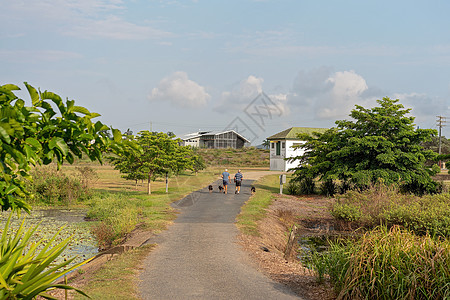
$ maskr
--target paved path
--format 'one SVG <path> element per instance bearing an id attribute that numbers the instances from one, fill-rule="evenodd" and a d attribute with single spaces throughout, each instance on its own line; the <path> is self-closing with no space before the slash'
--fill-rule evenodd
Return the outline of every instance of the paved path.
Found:
<path id="1" fill-rule="evenodd" d="M 143 299 L 300 299 L 283 286 L 271 280 L 256 270 L 247 256 L 236 243 L 236 238 L 238 231 L 234 223 L 241 206 L 250 196 L 250 180 L 244 180 L 240 195 L 234 195 L 234 184 L 230 185 L 230 193 L 226 195 L 217 191 L 218 181 L 214 185 L 214 193 L 209 193 L 206 188 L 196 192 L 173 204 L 180 209 L 181 213 L 175 222 L 169 229 L 149 242 L 158 244 L 145 261 L 144 269 L 140 275 L 139 291 Z"/>

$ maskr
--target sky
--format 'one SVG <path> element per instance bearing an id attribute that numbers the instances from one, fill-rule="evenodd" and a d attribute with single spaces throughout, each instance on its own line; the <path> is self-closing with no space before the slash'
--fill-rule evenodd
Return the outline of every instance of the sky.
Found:
<path id="1" fill-rule="evenodd" d="M 102 115 L 98 120 L 122 131 L 129 129 L 135 134 L 142 130 L 173 132 L 178 136 L 198 131 L 235 129 L 256 145 L 269 136 L 293 126 L 330 128 L 337 120 L 350 119 L 349 114 L 356 104 L 368 108 L 376 106 L 376 100 L 385 97 L 397 99 L 414 115 L 416 127 L 437 129 L 437 116 L 449 117 L 447 126 L 442 128 L 442 135 L 450 136 L 450 1 L 320 0 L 227 0 L 154 1 L 150 0 L 0 0 L 0 84 L 13 83 L 24 89 L 23 81 L 43 91 L 48 90 Z M 31 102 L 23 90 L 19 97 Z"/>

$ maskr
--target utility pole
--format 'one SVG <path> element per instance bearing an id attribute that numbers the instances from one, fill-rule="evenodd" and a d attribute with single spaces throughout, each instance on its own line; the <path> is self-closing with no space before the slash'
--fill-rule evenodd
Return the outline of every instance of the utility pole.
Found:
<path id="1" fill-rule="evenodd" d="M 441 146 L 442 136 L 441 131 L 442 133 L 442 127 L 446 126 L 445 123 L 447 122 L 447 118 L 442 116 L 437 116 L 437 125 L 439 128 L 439 141 L 438 154 L 441 155 Z M 439 165 L 442 169 L 442 164 L 440 160 L 439 163 Z"/>

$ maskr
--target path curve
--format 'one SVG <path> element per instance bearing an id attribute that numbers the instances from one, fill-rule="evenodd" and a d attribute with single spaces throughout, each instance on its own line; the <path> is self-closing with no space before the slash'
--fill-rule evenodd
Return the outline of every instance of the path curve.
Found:
<path id="1" fill-rule="evenodd" d="M 218 181 L 213 184 L 215 190 L 210 194 L 206 188 L 195 192 L 172 205 L 179 208 L 181 213 L 172 226 L 166 231 L 151 239 L 150 243 L 159 244 L 145 260 L 143 270 L 139 277 L 139 292 L 142 299 L 301 299 L 283 285 L 273 281 L 258 271 L 247 255 L 237 244 L 238 231 L 234 223 L 242 205 L 250 198 L 250 188 L 252 180 L 243 180 L 242 192 L 237 195 L 233 193 L 234 185 L 230 186 L 232 192 L 226 195 L 218 192 Z"/>

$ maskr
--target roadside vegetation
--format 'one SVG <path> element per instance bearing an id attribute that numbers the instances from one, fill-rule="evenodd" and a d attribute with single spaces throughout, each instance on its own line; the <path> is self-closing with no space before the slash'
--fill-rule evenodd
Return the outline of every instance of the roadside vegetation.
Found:
<path id="1" fill-rule="evenodd" d="M 271 204 L 277 189 L 276 184 L 278 175 L 268 175 L 255 182 L 254 185 L 257 191 L 246 203 L 242 206 L 241 211 L 237 218 L 237 225 L 241 232 L 245 234 L 257 236 L 259 235 L 258 226 L 257 221 L 264 219 L 266 212 L 266 208 Z"/>
<path id="2" fill-rule="evenodd" d="M 303 164 L 295 170 L 293 179 L 288 186 L 288 192 L 295 195 L 319 193 L 330 198 L 330 211 L 335 220 L 335 227 L 352 232 L 351 237 L 329 240 L 330 245 L 327 251 L 320 253 L 314 251 L 311 255 L 312 267 L 320 281 L 328 280 L 333 285 L 338 299 L 450 299 L 450 230 L 450 196 L 445 185 L 432 179 L 441 171 L 435 163 L 442 158 L 432 151 L 427 143 L 433 143 L 434 130 L 414 129 L 414 117 L 406 117 L 410 110 L 388 98 L 378 100 L 380 106 L 368 110 L 358 105 L 351 113 L 352 121 L 336 121 L 336 128 L 332 128 L 326 132 L 302 137 L 306 141 L 304 154 L 294 159 Z M 428 150 L 422 146 L 428 145 Z"/>
<path id="3" fill-rule="evenodd" d="M 64 161 L 72 164 L 75 158 L 85 154 L 91 161 L 101 161 L 102 154 L 112 142 L 104 133 L 111 130 L 116 139 L 120 139 L 120 132 L 110 128 L 99 121 L 94 123 L 91 119 L 100 116 L 83 107 L 76 106 L 73 100 L 63 101 L 60 96 L 48 91 L 43 92 L 24 82 L 32 104 L 27 105 L 25 100 L 19 98 L 14 94 L 21 88 L 12 84 L 0 85 L 0 159 L 1 163 L 0 182 L 0 207 L 2 211 L 12 211 L 3 229 L 0 244 L 0 299 L 32 299 L 39 296 L 48 297 L 47 291 L 54 288 L 65 289 L 75 289 L 69 285 L 55 284 L 54 280 L 63 276 L 82 263 L 66 269 L 72 258 L 62 263 L 52 264 L 68 246 L 70 237 L 59 243 L 55 242 L 58 233 L 44 245 L 44 238 L 35 242 L 30 238 L 37 235 L 38 226 L 28 230 L 20 226 L 14 236 L 7 234 L 10 230 L 10 220 L 14 212 L 20 215 L 21 211 L 30 212 L 31 208 L 30 198 L 34 195 L 30 185 L 33 180 L 32 173 L 33 167 L 54 162 L 60 167 Z M 84 293 L 76 289 L 80 293 Z"/>

